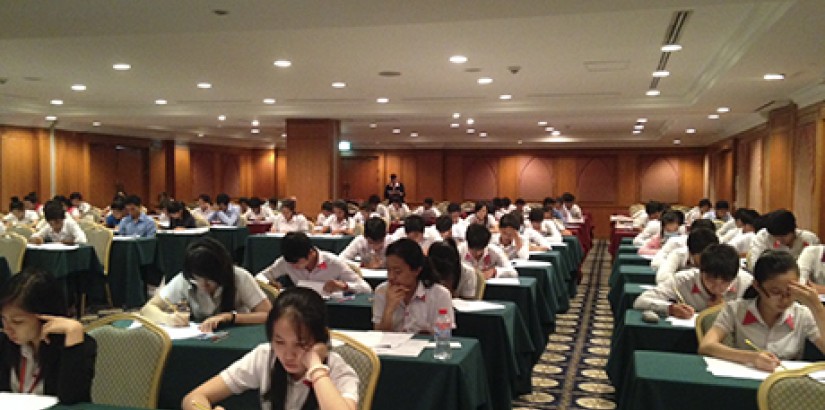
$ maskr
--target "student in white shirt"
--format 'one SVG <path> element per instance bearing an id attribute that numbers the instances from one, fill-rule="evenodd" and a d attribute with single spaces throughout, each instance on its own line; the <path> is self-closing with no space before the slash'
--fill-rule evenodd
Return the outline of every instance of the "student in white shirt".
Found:
<path id="1" fill-rule="evenodd" d="M 461 209 L 459 204 L 455 203 L 450 203 L 447 208 L 447 212 L 450 217 L 452 221 L 451 236 L 456 242 L 460 244 L 466 240 L 466 234 L 467 224 L 465 220 L 461 218 Z"/>
<path id="2" fill-rule="evenodd" d="M 803 250 L 797 260 L 798 265 L 800 269 L 800 283 L 811 285 L 819 294 L 825 294 L 825 245 L 810 245 Z"/>
<path id="3" fill-rule="evenodd" d="M 648 225 L 651 220 L 658 220 L 664 210 L 664 205 L 657 201 L 650 201 L 645 204 L 644 214 L 639 214 L 634 216 L 634 220 L 633 227 L 639 229 L 644 229 Z"/>
<path id="4" fill-rule="evenodd" d="M 575 202 L 575 197 L 572 193 L 567 192 L 563 193 L 561 198 L 563 203 L 564 209 L 567 214 L 567 220 L 574 219 L 579 220 L 583 218 L 583 214 L 581 208 Z"/>
<path id="5" fill-rule="evenodd" d="M 315 230 L 321 232 L 326 224 L 327 220 L 333 217 L 333 206 L 332 202 L 328 201 L 324 201 L 321 207 L 321 211 L 318 215 L 315 222 Z"/>
<path id="6" fill-rule="evenodd" d="M 518 275 L 504 251 L 490 243 L 492 235 L 488 229 L 482 225 L 478 224 L 471 224 L 467 230 L 467 241 L 459 246 L 459 254 L 463 262 L 468 264 L 483 273 L 486 279 L 494 277 L 517 277 Z"/>
<path id="7" fill-rule="evenodd" d="M 751 284 L 752 278 L 750 274 L 739 269 L 739 256 L 731 246 L 723 244 L 715 244 L 707 247 L 701 254 L 701 263 L 699 268 L 694 268 L 677 272 L 673 277 L 642 293 L 635 301 L 633 307 L 638 310 L 652 310 L 663 316 L 672 316 L 683 319 L 691 319 L 695 313 L 724 302 L 740 298 Z"/>
<path id="8" fill-rule="evenodd" d="M 471 299 L 476 299 L 477 284 L 480 279 L 474 268 L 466 264 L 461 262 L 455 241 L 450 238 L 448 238 L 443 241 L 435 243 L 430 247 L 427 257 L 431 268 L 437 275 L 441 284 L 451 292 L 453 298 Z"/>
<path id="9" fill-rule="evenodd" d="M 91 205 L 87 202 L 83 201 L 81 193 L 77 192 L 72 192 L 69 196 L 70 207 L 69 208 L 69 212 L 72 217 L 76 219 L 80 219 L 89 213 L 92 209 Z"/>
<path id="10" fill-rule="evenodd" d="M 756 224 L 761 216 L 755 210 L 744 208 L 739 208 L 734 213 L 734 222 L 736 227 L 730 230 L 725 234 L 720 236 L 720 242 L 729 244 L 735 248 L 742 257 L 745 257 L 751 248 L 752 241 L 756 233 Z"/>
<path id="11" fill-rule="evenodd" d="M 683 217 L 676 211 L 667 211 L 662 216 L 659 222 L 661 227 L 659 232 L 645 242 L 645 244 L 636 251 L 640 255 L 645 255 L 654 256 L 669 241 L 681 235 L 684 231 L 683 227 L 680 223 Z"/>
<path id="12" fill-rule="evenodd" d="M 427 196 L 424 200 L 422 205 L 417 208 L 413 211 L 413 215 L 414 214 L 422 216 L 425 220 L 429 219 L 433 220 L 442 214 L 436 207 L 435 209 L 433 198 Z"/>
<path id="13" fill-rule="evenodd" d="M 286 290 L 280 294 L 266 320 L 265 328 L 268 342 L 260 345 L 217 375 L 196 388 L 183 399 L 182 410 L 200 410 L 205 407 L 210 409 L 218 403 L 234 394 L 240 394 L 248 390 L 259 391 L 261 410 L 299 410 L 309 408 L 323 410 L 356 410 L 358 406 L 359 377 L 338 353 L 328 351 L 330 339 L 327 320 L 326 304 L 320 296 L 308 289 L 295 288 Z"/>
<path id="14" fill-rule="evenodd" d="M 196 208 L 191 211 L 193 217 L 202 219 L 206 221 L 210 221 L 215 211 L 212 204 L 211 197 L 207 194 L 200 194 L 197 199 L 197 204 Z"/>
<path id="15" fill-rule="evenodd" d="M 716 221 L 721 221 L 724 223 L 734 220 L 730 213 L 730 205 L 728 201 L 724 200 L 718 200 L 715 205 L 715 209 L 709 211 L 705 213 L 704 218 L 709 219 Z"/>
<path id="16" fill-rule="evenodd" d="M 436 318 L 442 310 L 449 316 L 455 329 L 455 322 L 450 291 L 438 283 L 438 277 L 432 270 L 420 246 L 410 239 L 403 238 L 390 245 L 387 249 L 387 280 L 376 288 L 372 319 L 375 330 L 395 332 L 432 333 Z"/>
<path id="17" fill-rule="evenodd" d="M 651 266 L 654 270 L 658 270 L 661 266 L 668 258 L 671 253 L 682 250 L 687 254 L 687 240 L 689 235 L 680 232 L 680 234 L 669 239 L 654 256 L 651 262 Z M 705 229 L 712 232 L 715 230 L 715 226 L 712 221 L 705 219 L 700 219 L 691 224 L 689 228 L 690 232 L 700 229 Z"/>
<path id="18" fill-rule="evenodd" d="M 33 234 L 29 240 L 31 243 L 38 244 L 45 242 L 58 242 L 66 244 L 83 244 L 87 242 L 86 236 L 78 224 L 72 218 L 68 218 L 63 204 L 58 201 L 50 201 L 44 207 L 44 211 L 45 219 L 47 223 L 39 230 Z"/>
<path id="19" fill-rule="evenodd" d="M 371 212 L 377 213 L 379 217 L 385 219 L 385 221 L 390 221 L 389 208 L 383 203 L 382 203 L 378 195 L 373 194 L 369 197 L 367 202 L 370 204 L 370 208 Z"/>
<path id="20" fill-rule="evenodd" d="M 475 209 L 474 213 L 466 218 L 466 222 L 468 226 L 475 224 L 479 224 L 485 227 L 492 232 L 498 231 L 497 224 L 494 216 L 490 214 L 491 205 L 485 201 L 480 201 L 475 204 L 474 210 Z"/>
<path id="21" fill-rule="evenodd" d="M 221 324 L 260 324 L 264 322 L 272 306 L 269 300 L 260 288 L 251 274 L 244 269 L 233 265 L 231 255 L 221 243 L 211 237 L 205 237 L 187 247 L 182 271 L 161 288 L 144 306 L 141 310 L 142 315 L 157 323 L 172 326 L 187 326 L 190 319 L 196 322 L 201 322 L 200 329 L 205 332 L 212 332 Z M 191 313 L 183 314 L 172 307 L 184 301 L 187 301 Z"/>
<path id="22" fill-rule="evenodd" d="M 378 217 L 373 217 L 366 221 L 363 235 L 357 237 L 343 250 L 339 256 L 344 259 L 354 263 L 358 261 L 362 267 L 373 269 L 381 269 L 386 267 L 386 249 L 390 242 L 387 236 L 387 229 L 386 222 L 382 219 Z"/>
<path id="23" fill-rule="evenodd" d="M 401 197 L 397 196 L 390 197 L 390 204 L 388 208 L 388 214 L 391 222 L 396 222 L 401 221 L 409 215 L 410 211 L 407 205 L 403 202 Z"/>
<path id="24" fill-rule="evenodd" d="M 17 197 L 13 197 L 10 206 L 10 213 L 4 217 L 3 220 L 9 227 L 18 225 L 29 226 L 33 226 L 39 220 L 39 216 L 33 211 L 27 211 L 23 202 L 19 201 Z"/>
<path id="25" fill-rule="evenodd" d="M 694 221 L 704 218 L 704 215 L 708 213 L 712 208 L 712 204 L 710 200 L 706 198 L 702 198 L 698 203 L 698 205 L 692 208 L 685 214 L 686 223 L 689 227 Z"/>
<path id="26" fill-rule="evenodd" d="M 810 245 L 815 245 L 820 243 L 819 238 L 813 233 L 807 230 L 797 229 L 795 216 L 789 210 L 780 209 L 769 213 L 763 216 L 764 228 L 760 229 L 751 242 L 751 248 L 748 255 L 748 267 L 753 269 L 756 261 L 763 252 L 770 249 L 788 251 L 794 258 L 798 258 L 804 248 Z"/>
<path id="27" fill-rule="evenodd" d="M 513 259 L 529 259 L 530 242 L 519 234 L 519 229 L 521 225 L 520 219 L 511 212 L 502 216 L 499 222 L 499 232 L 492 235 L 491 240 L 491 244 L 498 247 L 504 251 L 508 258 Z"/>
<path id="28" fill-rule="evenodd" d="M 785 251 L 769 250 L 760 256 L 755 264 L 753 283 L 742 298 L 727 303 L 718 315 L 714 324 L 701 341 L 698 351 L 701 355 L 716 357 L 755 367 L 760 370 L 772 372 L 780 365 L 780 360 L 799 360 L 802 356 L 806 340 L 811 341 L 821 352 L 825 352 L 825 340 L 821 337 L 825 327 L 825 308 L 813 288 L 799 283 L 799 270 L 793 257 Z M 726 346 L 723 342 L 728 335 L 733 336 L 733 347 Z"/>
<path id="29" fill-rule="evenodd" d="M 420 215 L 408 215 L 404 220 L 404 226 L 396 230 L 393 234 L 390 241 L 393 242 L 403 238 L 407 238 L 412 240 L 420 245 L 425 254 L 429 248 L 433 243 L 442 240 L 441 235 L 434 229 L 426 228 L 424 220 Z"/>
<path id="30" fill-rule="evenodd" d="M 270 208 L 264 207 L 261 199 L 257 197 L 253 197 L 248 200 L 248 210 L 243 214 L 248 223 L 274 223 L 275 219 L 275 215 Z"/>
<path id="31" fill-rule="evenodd" d="M 656 273 L 656 283 L 661 283 L 673 277 L 679 271 L 690 268 L 700 266 L 701 260 L 701 254 L 709 245 L 719 244 L 718 238 L 713 231 L 703 228 L 692 230 L 688 236 L 686 248 L 680 248 L 670 253 L 667 258 L 659 267 Z"/>
<path id="32" fill-rule="evenodd" d="M 281 202 L 280 213 L 275 216 L 273 224 L 270 230 L 272 232 L 280 233 L 297 232 L 307 232 L 309 228 L 307 219 L 301 214 L 295 212 L 296 203 L 292 200 L 285 200 Z"/>
<path id="33" fill-rule="evenodd" d="M 333 215 L 325 221 L 323 229 L 324 234 L 325 233 L 347 235 L 353 235 L 355 226 L 353 219 L 349 217 L 348 210 L 348 206 L 346 202 L 342 200 L 338 200 L 333 203 Z"/>
<path id="34" fill-rule="evenodd" d="M 323 291 L 329 293 L 340 291 L 349 291 L 357 293 L 369 293 L 373 291 L 368 283 L 355 272 L 346 261 L 334 254 L 316 249 L 306 234 L 299 232 L 291 232 L 286 234 L 281 243 L 282 256 L 277 259 L 274 263 L 257 274 L 256 278 L 282 288 L 279 278 L 287 275 L 293 286 L 302 281 L 323 282 Z"/>
<path id="35" fill-rule="evenodd" d="M 525 217 L 530 214 L 531 208 L 531 207 L 526 205 L 526 201 L 522 198 L 517 198 L 515 202 L 514 203 L 514 207 L 513 212 L 514 212 Z"/>
<path id="36" fill-rule="evenodd" d="M 664 204 L 655 201 L 651 201 L 645 206 L 649 215 L 648 221 L 641 232 L 634 237 L 633 241 L 633 245 L 639 247 L 645 246 L 646 242 L 661 231 L 661 225 L 660 218 L 665 209 Z"/>
<path id="37" fill-rule="evenodd" d="M 560 243 L 564 240 L 556 228 L 553 222 L 544 220 L 544 210 L 537 208 L 529 211 L 529 219 L 526 224 L 524 229 L 523 236 L 529 244 L 529 250 L 534 251 L 542 251 L 551 250 L 553 242 Z M 541 230 L 546 221 L 546 227 L 547 225 L 556 236 L 545 236 Z"/>

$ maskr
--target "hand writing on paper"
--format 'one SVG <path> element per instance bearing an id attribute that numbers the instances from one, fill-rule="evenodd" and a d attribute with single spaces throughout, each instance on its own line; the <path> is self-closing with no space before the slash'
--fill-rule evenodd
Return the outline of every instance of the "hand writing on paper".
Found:
<path id="1" fill-rule="evenodd" d="M 680 303 L 671 304 L 668 308 L 668 315 L 676 317 L 682 319 L 688 319 L 692 318 L 695 312 L 694 308 L 692 306 Z"/>
<path id="2" fill-rule="evenodd" d="M 323 290 L 328 293 L 331 293 L 337 291 L 343 291 L 348 289 L 348 286 L 346 282 L 339 280 L 329 280 L 323 285 Z"/>

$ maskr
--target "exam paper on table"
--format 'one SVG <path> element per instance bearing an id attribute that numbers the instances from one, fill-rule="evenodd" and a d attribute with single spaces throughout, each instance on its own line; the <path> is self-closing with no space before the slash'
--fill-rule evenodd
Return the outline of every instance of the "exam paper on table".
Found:
<path id="1" fill-rule="evenodd" d="M 695 324 L 696 318 L 699 314 L 694 314 L 692 318 L 688 319 L 682 319 L 670 316 L 665 320 L 670 322 L 672 326 L 678 327 L 682 327 L 695 328 Z"/>
<path id="2" fill-rule="evenodd" d="M 638 256 L 648 260 L 652 260 L 655 256 L 656 255 L 651 255 L 643 254 Z"/>
<path id="3" fill-rule="evenodd" d="M 518 275 L 514 272 L 517 272 L 515 268 L 511 266 L 506 266 L 508 267 L 496 267 L 496 275 L 499 276 L 503 274 L 504 273 L 506 273 L 512 276 L 516 276 Z"/>
<path id="4" fill-rule="evenodd" d="M 61 243 L 54 242 L 56 243 L 32 244 L 27 244 L 28 249 L 53 250 L 59 251 L 66 250 L 75 250 L 79 248 L 79 245 L 68 245 Z"/>
<path id="5" fill-rule="evenodd" d="M 514 267 L 548 267 L 553 265 L 550 262 L 544 261 L 529 260 L 521 259 L 515 259 L 511 261 L 511 262 Z"/>
<path id="6" fill-rule="evenodd" d="M 208 227 L 203 227 L 199 228 L 175 229 L 170 230 L 166 230 L 160 231 L 165 234 L 184 235 L 197 235 L 204 234 L 208 232 L 210 228 Z"/>
<path id="7" fill-rule="evenodd" d="M 360 268 L 362 276 L 365 278 L 386 279 L 387 277 L 387 269 L 378 269 Z"/>
<path id="8" fill-rule="evenodd" d="M 488 301 L 473 300 L 453 299 L 452 303 L 454 308 L 459 311 L 464 312 L 474 312 L 505 309 L 505 306 L 497 303 L 487 302 Z"/>
<path id="9" fill-rule="evenodd" d="M 518 278 L 491 278 L 486 280 L 487 285 L 501 285 L 514 286 L 518 286 L 520 283 Z"/>
<path id="10" fill-rule="evenodd" d="M 200 331 L 199 326 L 200 324 L 192 322 L 186 327 L 175 327 L 158 324 L 157 326 L 164 330 L 170 338 L 172 340 L 177 340 L 194 338 L 203 335 L 211 334 Z M 129 327 L 129 329 L 134 329 L 142 326 L 141 322 L 134 321 Z"/>
<path id="11" fill-rule="evenodd" d="M 451 341 L 450 344 L 451 349 L 460 349 L 462 346 L 460 342 L 455 341 Z M 435 348 L 436 343 L 434 341 L 430 341 L 426 344 L 425 348 Z"/>
<path id="12" fill-rule="evenodd" d="M 337 330 L 337 332 L 345 335 L 373 349 L 378 355 L 386 355 L 410 357 L 417 357 L 427 344 L 427 340 L 412 339 L 413 333 L 386 332 L 378 331 L 363 331 Z M 333 343 L 334 347 L 337 344 Z"/>
<path id="13" fill-rule="evenodd" d="M 326 282 L 322 281 L 301 280 L 295 285 L 297 286 L 311 289 L 315 291 L 319 294 L 325 299 L 334 298 L 338 299 L 343 298 L 343 292 L 339 291 L 330 293 L 324 290 L 324 286 Z"/>
<path id="14" fill-rule="evenodd" d="M 640 287 L 638 288 L 645 290 L 655 289 L 656 287 L 655 285 L 643 284 L 638 286 Z"/>
<path id="15" fill-rule="evenodd" d="M 810 378 L 821 383 L 825 383 L 825 370 L 820 370 L 822 371 L 818 371 L 807 374 Z"/>
<path id="16" fill-rule="evenodd" d="M 120 235 L 116 235 L 112 237 L 113 241 L 123 242 L 130 241 L 134 241 L 140 236 L 134 235 L 126 235 L 122 236 Z"/>
<path id="17" fill-rule="evenodd" d="M 763 380 L 767 378 L 771 373 L 737 363 L 721 359 L 709 357 L 704 357 L 709 372 L 715 376 L 720 377 L 739 378 L 746 379 Z M 783 367 L 789 370 L 793 370 L 801 368 L 811 364 L 810 362 L 798 361 L 789 361 L 781 361 Z"/>
<path id="18" fill-rule="evenodd" d="M 0 392 L 0 408 L 6 409 L 25 410 L 38 410 L 47 409 L 59 403 L 57 397 L 39 395 L 4 392 Z"/>

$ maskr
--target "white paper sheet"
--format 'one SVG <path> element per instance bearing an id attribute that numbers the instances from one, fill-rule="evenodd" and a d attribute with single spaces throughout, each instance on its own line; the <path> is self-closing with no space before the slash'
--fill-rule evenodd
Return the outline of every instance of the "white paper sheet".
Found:
<path id="1" fill-rule="evenodd" d="M 173 327 L 159 324 L 157 325 L 167 333 L 171 340 L 177 340 L 194 338 L 203 335 L 213 335 L 210 333 L 201 332 L 198 327 L 200 324 L 192 322 L 186 327 Z M 129 329 L 139 328 L 143 325 L 139 322 L 135 321 L 130 325 Z"/>
<path id="2" fill-rule="evenodd" d="M 183 235 L 199 235 L 204 234 L 208 232 L 210 228 L 208 227 L 202 227 L 198 228 L 179 229 L 165 230 L 161 230 L 158 232 L 166 234 Z"/>
<path id="3" fill-rule="evenodd" d="M 360 268 L 363 278 L 386 279 L 387 277 L 387 269 L 376 269 Z"/>
<path id="4" fill-rule="evenodd" d="M 656 256 L 654 255 L 639 255 L 640 257 L 644 259 L 651 260 Z"/>
<path id="5" fill-rule="evenodd" d="M 485 282 L 489 285 L 499 285 L 514 286 L 518 286 L 520 283 L 518 278 L 490 278 Z"/>
<path id="6" fill-rule="evenodd" d="M 505 309 L 505 306 L 497 303 L 487 302 L 488 301 L 473 300 L 453 299 L 452 303 L 454 308 L 459 311 L 464 312 L 475 312 L 493 310 L 498 310 Z"/>
<path id="7" fill-rule="evenodd" d="M 500 277 L 503 273 L 506 275 L 513 276 L 517 276 L 515 268 L 511 267 L 496 267 L 496 275 Z"/>
<path id="8" fill-rule="evenodd" d="M 392 348 L 373 348 L 377 355 L 388 356 L 413 357 L 418 357 L 424 349 L 428 342 L 427 340 L 411 339 L 399 346 Z"/>
<path id="9" fill-rule="evenodd" d="M 610 216 L 610 220 L 611 222 L 622 221 L 627 221 L 632 222 L 634 219 L 632 217 L 624 215 L 612 215 Z"/>
<path id="10" fill-rule="evenodd" d="M 695 328 L 695 324 L 696 318 L 699 314 L 694 314 L 692 318 L 688 319 L 682 319 L 670 316 L 666 319 L 672 326 L 679 327 Z"/>
<path id="11" fill-rule="evenodd" d="M 655 285 L 643 284 L 644 285 L 639 285 L 639 288 L 645 290 L 655 289 L 656 287 Z"/>
<path id="12" fill-rule="evenodd" d="M 300 280 L 295 286 L 303 287 L 311 289 L 315 291 L 325 299 L 334 298 L 343 298 L 343 292 L 341 291 L 329 293 L 324 290 L 325 281 L 320 281 Z"/>
<path id="13" fill-rule="evenodd" d="M 373 331 L 364 331 L 338 330 L 338 332 L 350 337 L 371 348 L 379 355 L 389 355 L 411 357 L 417 357 L 423 349 L 427 342 L 426 340 L 412 340 L 413 334 L 408 333 Z"/>
<path id="14" fill-rule="evenodd" d="M 808 374 L 808 376 L 812 379 L 821 383 L 825 383 L 825 370 L 814 372 Z"/>
<path id="15" fill-rule="evenodd" d="M 460 342 L 452 341 L 451 340 L 450 345 L 451 349 L 460 349 L 462 346 Z M 436 348 L 435 343 L 434 341 L 430 341 L 426 344 L 425 348 Z"/>
<path id="16" fill-rule="evenodd" d="M 283 237 L 287 234 L 284 233 L 278 232 L 268 232 L 263 234 L 263 235 L 269 237 Z"/>
<path id="17" fill-rule="evenodd" d="M 308 237 L 313 238 L 313 237 L 320 238 L 341 238 L 345 235 L 339 234 L 321 234 L 316 233 L 312 234 L 308 234 Z"/>
<path id="18" fill-rule="evenodd" d="M 515 259 L 511 261 L 511 262 L 514 267 L 548 267 L 553 265 L 549 262 L 545 261 L 529 260 L 519 259 Z"/>
<path id="19" fill-rule="evenodd" d="M 79 245 L 66 245 L 62 243 L 45 243 L 40 245 L 34 244 L 27 244 L 27 249 L 32 249 L 49 250 L 60 251 L 75 250 L 79 248 Z"/>
<path id="20" fill-rule="evenodd" d="M 39 410 L 46 409 L 55 405 L 59 402 L 56 397 L 31 394 L 27 394 L 4 392 L 0 392 L 0 408 L 4 409 L 25 410 Z"/>
<path id="21" fill-rule="evenodd" d="M 768 377 L 771 373 L 733 362 L 721 359 L 709 357 L 703 357 L 707 365 L 707 370 L 716 377 L 724 377 L 748 379 L 763 380 Z M 789 370 L 798 369 L 811 364 L 810 362 L 796 361 L 781 361 L 784 368 Z"/>
<path id="22" fill-rule="evenodd" d="M 212 225 L 211 224 L 210 229 L 221 230 L 235 230 L 240 228 L 236 226 L 224 225 Z"/>
<path id="23" fill-rule="evenodd" d="M 134 241 L 139 237 L 137 236 L 126 236 L 116 235 L 114 236 L 113 237 L 113 241 L 125 242 L 130 241 Z"/>

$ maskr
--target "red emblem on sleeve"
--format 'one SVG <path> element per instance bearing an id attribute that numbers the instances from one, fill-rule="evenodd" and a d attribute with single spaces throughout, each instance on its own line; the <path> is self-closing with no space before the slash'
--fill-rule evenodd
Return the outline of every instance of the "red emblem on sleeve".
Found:
<path id="1" fill-rule="evenodd" d="M 693 294 L 699 294 L 700 292 L 700 291 L 699 287 L 695 284 L 694 284 L 692 289 L 691 292 Z"/>
<path id="2" fill-rule="evenodd" d="M 317 267 L 317 269 L 327 269 L 327 263 L 325 262 L 320 263 Z"/>
<path id="3" fill-rule="evenodd" d="M 744 325 L 748 325 L 759 322 L 758 321 L 758 319 L 749 311 L 747 311 L 743 320 L 742 324 Z"/>
<path id="4" fill-rule="evenodd" d="M 792 315 L 788 315 L 788 316 L 784 322 L 792 331 L 794 328 L 794 320 Z"/>

